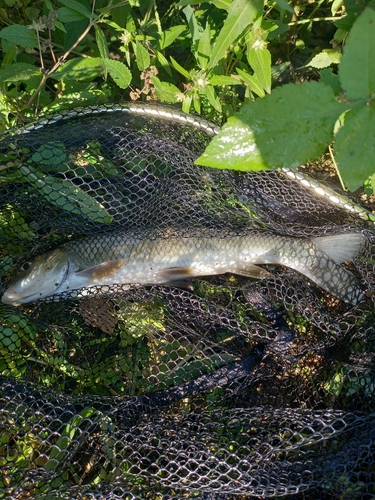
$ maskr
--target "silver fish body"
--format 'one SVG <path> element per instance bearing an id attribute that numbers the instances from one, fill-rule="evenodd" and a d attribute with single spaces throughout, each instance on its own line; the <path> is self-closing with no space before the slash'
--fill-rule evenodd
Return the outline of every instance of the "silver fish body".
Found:
<path id="1" fill-rule="evenodd" d="M 348 303 L 355 304 L 361 300 L 363 294 L 354 275 L 339 264 L 352 260 L 363 248 L 366 239 L 359 233 L 349 233 L 313 238 L 298 238 L 281 236 L 265 231 L 254 231 L 236 237 L 226 234 L 213 237 L 168 237 L 146 238 L 140 236 L 106 235 L 85 238 L 65 244 L 58 248 L 36 257 L 34 261 L 24 265 L 2 297 L 2 302 L 16 306 L 51 296 L 57 293 L 82 290 L 93 286 L 133 284 L 145 285 L 158 284 L 172 284 L 190 277 L 230 273 L 260 278 L 270 275 L 258 264 L 280 264 L 298 271 L 338 298 Z"/>

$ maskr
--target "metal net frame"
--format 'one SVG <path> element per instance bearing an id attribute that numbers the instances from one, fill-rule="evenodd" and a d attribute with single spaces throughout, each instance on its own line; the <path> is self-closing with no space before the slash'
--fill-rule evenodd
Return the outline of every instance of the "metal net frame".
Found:
<path id="1" fill-rule="evenodd" d="M 124 238 L 134 234 L 178 242 L 182 238 L 229 237 L 263 229 L 278 235 L 307 238 L 361 231 L 367 243 L 353 262 L 342 264 L 356 276 L 364 298 L 355 306 L 339 300 L 301 274 L 281 265 L 266 265 L 267 277 L 258 280 L 231 274 L 198 277 L 174 284 L 95 286 L 14 307 L 0 303 L 0 498 L 75 499 L 166 499 L 175 498 L 228 499 L 233 498 L 362 499 L 375 498 L 375 424 L 374 315 L 375 237 L 373 216 L 338 190 L 296 171 L 231 172 L 199 167 L 193 163 L 219 129 L 214 124 L 163 106 L 132 104 L 83 108 L 57 115 L 4 135 L 0 142 L 0 294 L 5 291 L 24 262 L 69 242 L 89 238 L 94 250 L 100 238 Z"/>

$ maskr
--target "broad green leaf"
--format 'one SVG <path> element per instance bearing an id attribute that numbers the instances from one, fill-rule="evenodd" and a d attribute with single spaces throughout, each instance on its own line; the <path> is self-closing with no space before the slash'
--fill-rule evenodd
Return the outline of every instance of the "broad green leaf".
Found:
<path id="1" fill-rule="evenodd" d="M 70 80 L 87 81 L 89 82 L 101 75 L 103 71 L 103 62 L 100 57 L 94 58 L 84 57 L 76 57 L 68 61 L 62 66 L 55 71 L 53 75 L 54 79 L 61 80 Z"/>
<path id="2" fill-rule="evenodd" d="M 312 58 L 312 60 L 305 66 L 310 66 L 319 69 L 325 68 L 329 67 L 332 63 L 335 64 L 339 64 L 341 59 L 341 52 L 337 50 L 333 49 L 326 49 L 321 52 Z"/>
<path id="3" fill-rule="evenodd" d="M 343 111 L 347 109 L 347 105 L 337 102 L 331 88 L 319 82 L 308 82 L 298 85 L 290 84 L 277 88 L 267 97 L 250 102 L 234 117 L 230 117 L 223 129 L 211 142 L 203 155 L 199 159 L 199 164 L 214 166 L 220 164 L 220 168 L 234 168 L 242 170 L 263 168 L 267 165 L 272 168 L 296 166 L 321 154 L 332 139 L 334 124 Z M 213 152 L 218 154 L 221 147 L 220 159 L 216 158 Z M 220 149 L 215 145 L 219 143 Z"/>
<path id="4" fill-rule="evenodd" d="M 333 91 L 336 97 L 337 96 L 341 93 L 341 88 L 338 75 L 333 73 L 332 69 L 323 69 L 320 73 L 320 81 L 321 81 L 326 85 L 330 86 L 333 90 Z"/>
<path id="5" fill-rule="evenodd" d="M 355 190 L 363 184 L 368 177 L 374 174 L 375 170 L 374 157 L 375 159 L 375 105 L 373 101 L 370 105 L 353 108 L 346 113 L 344 124 L 337 133 L 335 140 L 335 156 L 345 185 L 351 190 Z"/>
<path id="6" fill-rule="evenodd" d="M 339 69 L 339 74 L 341 85 L 349 99 L 355 100 L 360 99 L 367 99 L 373 96 L 375 89 L 375 11 L 367 7 L 355 22 L 348 36 L 347 42 L 344 47 L 344 52 Z"/>
<path id="7" fill-rule="evenodd" d="M 108 72 L 113 79 L 119 87 L 124 89 L 128 87 L 132 79 L 132 75 L 130 71 L 122 62 L 115 60 L 109 59 L 105 59 L 104 64 Z"/>
<path id="8" fill-rule="evenodd" d="M 248 49 L 247 56 L 248 61 L 254 72 L 261 86 L 267 93 L 271 93 L 271 55 L 268 49 L 262 45 L 265 43 L 260 40 L 258 41 L 254 41 L 250 49 Z"/>
<path id="9" fill-rule="evenodd" d="M 170 28 L 162 32 L 160 36 L 159 45 L 161 50 L 163 50 L 167 47 L 171 45 L 182 32 L 186 30 L 186 26 L 182 25 L 176 25 L 178 26 L 173 26 Z"/>
<path id="10" fill-rule="evenodd" d="M 218 112 L 222 112 L 222 107 L 219 99 L 218 98 L 212 85 L 207 85 L 204 89 L 207 98 L 210 103 Z"/>
<path id="11" fill-rule="evenodd" d="M 155 88 L 156 94 L 159 100 L 165 103 L 177 103 L 177 97 L 180 93 L 180 90 L 174 85 L 170 83 L 160 81 L 157 77 L 153 76 L 152 78 L 152 82 Z"/>
<path id="12" fill-rule="evenodd" d="M 190 79 L 190 75 L 188 71 L 184 68 L 171 56 L 170 55 L 170 59 L 173 67 L 181 74 L 185 77 L 185 78 Z"/>
<path id="13" fill-rule="evenodd" d="M 87 8 L 85 5 L 75 0 L 59 0 L 59 4 L 60 3 L 64 5 L 70 9 L 78 12 L 87 18 L 92 18 L 93 16 L 91 12 Z"/>
<path id="14" fill-rule="evenodd" d="M 332 63 L 331 59 L 328 54 L 324 51 L 323 51 L 318 54 L 314 56 L 311 60 L 306 66 L 310 66 L 319 69 L 325 68 L 329 67 Z"/>
<path id="15" fill-rule="evenodd" d="M 334 22 L 334 24 L 339 30 L 340 31 L 346 32 L 346 34 L 350 31 L 353 25 L 357 18 L 358 17 L 354 14 L 348 14 Z M 337 42 L 335 35 L 334 38 Z"/>
<path id="16" fill-rule="evenodd" d="M 31 157 L 30 160 L 31 163 L 36 163 L 40 165 L 44 165 L 50 167 L 55 170 L 57 166 L 64 166 L 62 171 L 66 171 L 70 168 L 66 165 L 70 160 L 70 158 L 63 143 L 59 141 L 52 141 L 44 143 L 38 147 Z"/>
<path id="17" fill-rule="evenodd" d="M 79 187 L 73 184 L 71 181 L 58 179 L 52 176 L 46 175 L 30 167 L 21 166 L 20 170 L 22 174 L 31 185 L 50 203 L 68 212 L 85 217 L 92 221 L 100 223 L 110 223 L 112 218 L 103 206 L 92 197 L 86 193 Z"/>
<path id="18" fill-rule="evenodd" d="M 207 23 L 205 29 L 200 38 L 198 45 L 196 54 L 196 58 L 198 62 L 201 69 L 206 69 L 210 57 L 211 51 L 211 45 L 210 41 L 211 37 L 211 32 L 209 23 Z"/>
<path id="19" fill-rule="evenodd" d="M 205 151 L 196 161 L 195 164 L 223 169 L 233 169 L 245 171 L 267 169 L 268 165 L 263 161 L 260 153 L 256 145 L 254 135 L 251 129 L 236 115 L 229 118 L 227 123 L 223 126 L 221 132 L 212 139 Z"/>
<path id="20" fill-rule="evenodd" d="M 15 24 L 4 28 L 0 31 L 0 38 L 1 38 L 22 47 L 34 48 L 38 47 L 38 43 L 35 31 L 27 27 L 22 25 Z"/>
<path id="21" fill-rule="evenodd" d="M 133 48 L 136 60 L 137 66 L 140 71 L 142 71 L 150 67 L 150 56 L 147 50 L 139 41 L 135 41 L 134 43 L 133 41 Z"/>
<path id="22" fill-rule="evenodd" d="M 86 16 L 78 12 L 67 7 L 62 7 L 58 9 L 58 17 L 59 21 L 63 23 L 70 22 L 74 22 L 79 21 L 83 19 L 86 19 Z"/>
<path id="23" fill-rule="evenodd" d="M 32 76 L 39 76 L 41 79 L 41 74 L 36 67 L 30 64 L 24 63 L 15 63 L 13 64 L 3 64 L 0 70 L 0 82 L 13 82 L 25 80 Z"/>
<path id="24" fill-rule="evenodd" d="M 263 87 L 260 82 L 256 74 L 251 75 L 248 73 L 238 68 L 236 68 L 236 70 L 241 79 L 249 86 L 250 90 L 256 94 L 260 97 L 264 97 L 265 93 Z"/>
<path id="25" fill-rule="evenodd" d="M 96 42 L 99 50 L 100 58 L 105 59 L 109 58 L 109 52 L 107 40 L 105 35 L 102 29 L 96 24 L 94 26 L 95 30 Z"/>
<path id="26" fill-rule="evenodd" d="M 224 55 L 226 50 L 241 36 L 244 31 L 254 20 L 259 15 L 261 15 L 263 7 L 263 0 L 233 0 L 227 17 L 214 45 L 208 67 L 209 69 L 215 67 L 218 62 Z"/>
<path id="27" fill-rule="evenodd" d="M 208 78 L 208 79 L 211 85 L 239 85 L 240 81 L 237 79 L 233 77 L 222 75 L 213 75 Z"/>

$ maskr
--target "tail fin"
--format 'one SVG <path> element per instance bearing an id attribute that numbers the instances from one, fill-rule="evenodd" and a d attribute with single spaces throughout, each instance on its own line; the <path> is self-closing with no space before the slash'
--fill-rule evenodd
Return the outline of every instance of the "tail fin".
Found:
<path id="1" fill-rule="evenodd" d="M 336 297 L 347 303 L 355 305 L 363 299 L 364 295 L 355 276 L 349 271 L 338 264 L 353 260 L 363 248 L 366 240 L 360 233 L 348 233 L 346 234 L 332 235 L 321 237 L 311 238 L 309 252 L 310 258 L 305 261 L 305 269 L 297 269 L 310 278 L 321 287 Z"/>
<path id="2" fill-rule="evenodd" d="M 348 233 L 327 236 L 323 236 L 318 238 L 312 238 L 307 241 L 307 247 L 304 248 L 304 257 L 301 252 L 303 245 L 300 244 L 299 258 L 291 266 L 290 261 L 287 265 L 295 269 L 309 278 L 322 288 L 344 302 L 355 305 L 363 299 L 364 295 L 354 274 L 349 271 L 339 264 L 353 260 L 363 247 L 366 240 L 360 233 Z"/>
<path id="3" fill-rule="evenodd" d="M 318 248 L 337 263 L 340 263 L 352 261 L 360 252 L 364 246 L 366 241 L 364 237 L 361 233 L 346 233 L 342 234 L 332 235 L 322 237 L 312 238 L 312 240 Z"/>

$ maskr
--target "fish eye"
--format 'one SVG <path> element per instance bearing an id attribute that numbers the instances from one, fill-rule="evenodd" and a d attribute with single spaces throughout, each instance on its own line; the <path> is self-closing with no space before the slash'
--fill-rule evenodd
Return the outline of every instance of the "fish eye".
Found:
<path id="1" fill-rule="evenodd" d="M 23 263 L 20 269 L 22 270 L 20 271 L 25 271 L 29 269 L 33 263 L 30 261 Z"/>

